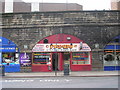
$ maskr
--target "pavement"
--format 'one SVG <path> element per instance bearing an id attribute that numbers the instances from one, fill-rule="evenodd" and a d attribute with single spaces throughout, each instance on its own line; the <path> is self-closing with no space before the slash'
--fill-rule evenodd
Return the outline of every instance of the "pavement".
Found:
<path id="1" fill-rule="evenodd" d="M 76 71 L 72 72 L 74 71 L 70 72 L 69 71 L 69 75 L 64 75 L 64 72 L 56 71 L 58 72 L 26 72 L 22 73 L 24 72 L 20 73 L 21 72 L 17 73 L 19 72 L 15 73 L 5 73 L 5 76 L 1 76 L 4 78 L 32 78 L 47 77 L 60 77 L 64 76 L 75 77 L 98 77 L 113 76 L 119 76 L 119 74 L 120 76 L 119 71 L 78 71 L 74 72 Z"/>

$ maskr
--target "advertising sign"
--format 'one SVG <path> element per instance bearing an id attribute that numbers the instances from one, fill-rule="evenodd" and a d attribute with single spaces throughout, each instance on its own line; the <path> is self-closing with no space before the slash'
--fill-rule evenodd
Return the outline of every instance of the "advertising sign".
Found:
<path id="1" fill-rule="evenodd" d="M 31 54 L 29 53 L 21 53 L 20 56 L 20 62 L 21 66 L 30 66 L 31 64 Z"/>
<path id="2" fill-rule="evenodd" d="M 0 36 L 0 52 L 18 52 L 19 50 L 16 45 L 15 43 L 14 43 L 10 40 L 6 38 Z"/>
<path id="3" fill-rule="evenodd" d="M 74 44 L 68 43 L 60 43 L 54 44 L 56 43 L 52 44 L 36 44 L 33 49 L 32 51 L 35 52 L 57 52 L 55 51 L 60 52 L 65 52 L 72 51 L 70 52 L 84 51 L 91 51 L 90 47 L 85 43 L 82 44 L 82 47 L 80 43 L 72 43 Z"/>
<path id="4" fill-rule="evenodd" d="M 14 46 L 2 46 L 1 48 L 0 46 L 0 51 L 5 52 L 16 52 L 16 47 Z"/>

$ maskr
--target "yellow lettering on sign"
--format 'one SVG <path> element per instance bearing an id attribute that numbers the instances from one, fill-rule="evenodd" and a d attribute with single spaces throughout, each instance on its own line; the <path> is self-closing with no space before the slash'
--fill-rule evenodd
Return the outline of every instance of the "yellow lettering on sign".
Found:
<path id="1" fill-rule="evenodd" d="M 50 49 L 54 48 L 58 48 L 58 49 L 62 48 L 66 49 L 69 48 L 73 48 L 73 45 L 50 45 Z"/>

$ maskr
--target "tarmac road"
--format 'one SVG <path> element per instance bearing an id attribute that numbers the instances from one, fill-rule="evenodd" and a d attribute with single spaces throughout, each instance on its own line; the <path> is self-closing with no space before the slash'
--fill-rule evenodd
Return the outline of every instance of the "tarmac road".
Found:
<path id="1" fill-rule="evenodd" d="M 2 88 L 118 88 L 118 76 L 102 77 L 69 77 L 65 76 L 67 77 L 49 77 L 33 78 L 3 78 L 2 82 L 1 80 L 2 84 Z"/>

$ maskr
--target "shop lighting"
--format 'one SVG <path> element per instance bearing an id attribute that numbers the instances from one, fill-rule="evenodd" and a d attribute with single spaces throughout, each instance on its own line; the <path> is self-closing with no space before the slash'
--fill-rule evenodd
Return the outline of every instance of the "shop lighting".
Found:
<path id="1" fill-rule="evenodd" d="M 80 42 L 80 51 L 83 47 L 83 44 L 84 43 Z"/>
<path id="2" fill-rule="evenodd" d="M 71 40 L 71 37 L 67 37 L 67 40 Z"/>

